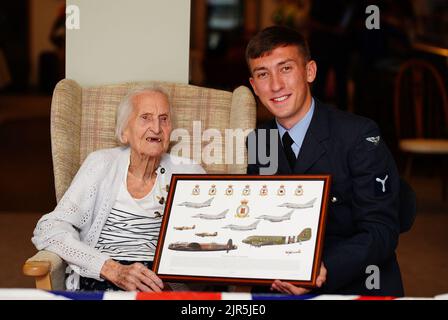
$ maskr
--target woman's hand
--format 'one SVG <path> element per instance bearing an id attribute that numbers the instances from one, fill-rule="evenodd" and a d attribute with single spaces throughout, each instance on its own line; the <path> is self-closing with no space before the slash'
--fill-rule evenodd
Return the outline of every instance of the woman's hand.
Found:
<path id="1" fill-rule="evenodd" d="M 275 280 L 271 287 L 271 290 L 276 290 L 283 293 L 295 295 L 301 295 L 309 293 L 311 290 L 306 288 L 300 287 L 298 287 L 287 282 L 283 282 L 279 280 Z M 327 271 L 323 263 L 321 263 L 321 266 L 319 275 L 317 278 L 316 283 L 319 288 L 325 283 L 326 279 Z"/>
<path id="2" fill-rule="evenodd" d="M 141 263 L 136 263 L 129 265 L 123 265 L 111 259 L 106 261 L 101 270 L 101 277 L 113 283 L 117 286 L 127 291 L 146 291 L 161 292 L 164 287 L 162 280 L 153 272 Z"/>

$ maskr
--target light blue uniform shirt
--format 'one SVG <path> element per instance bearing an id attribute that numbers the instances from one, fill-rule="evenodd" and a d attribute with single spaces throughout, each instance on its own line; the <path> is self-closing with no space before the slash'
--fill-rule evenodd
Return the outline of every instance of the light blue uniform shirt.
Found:
<path id="1" fill-rule="evenodd" d="M 309 110 L 305 116 L 289 130 L 286 129 L 276 120 L 277 127 L 279 131 L 281 139 L 287 130 L 290 135 L 294 142 L 291 147 L 297 159 L 299 153 L 306 133 L 310 124 L 314 111 L 314 107 L 315 105 L 313 97 L 312 99 L 311 106 Z"/>

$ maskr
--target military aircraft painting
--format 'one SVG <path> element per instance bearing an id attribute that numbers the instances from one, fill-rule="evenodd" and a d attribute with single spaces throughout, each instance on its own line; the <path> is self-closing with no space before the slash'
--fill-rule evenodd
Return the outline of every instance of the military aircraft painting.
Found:
<path id="1" fill-rule="evenodd" d="M 249 225 L 240 225 L 230 224 L 223 227 L 221 228 L 226 228 L 235 231 L 245 231 L 254 230 L 256 229 L 258 224 L 261 221 L 259 220 Z"/>
<path id="2" fill-rule="evenodd" d="M 278 205 L 278 207 L 285 207 L 291 209 L 299 209 L 312 208 L 317 198 L 315 198 L 310 201 L 306 203 L 302 204 L 298 203 L 289 203 L 289 202 Z"/>
<path id="3" fill-rule="evenodd" d="M 298 236 L 274 236 L 256 235 L 245 238 L 242 242 L 248 244 L 252 246 L 259 247 L 269 245 L 280 245 L 285 244 L 298 243 L 310 240 L 311 236 L 311 228 L 306 228 L 302 230 Z"/>
<path id="4" fill-rule="evenodd" d="M 213 237 L 217 236 L 218 233 L 216 232 L 210 233 L 204 232 L 202 233 L 197 233 L 194 235 L 201 237 Z"/>
<path id="5" fill-rule="evenodd" d="M 168 249 L 172 250 L 181 251 L 224 251 L 228 252 L 231 250 L 237 249 L 237 246 L 233 244 L 232 239 L 229 239 L 226 244 L 210 243 L 187 242 L 178 242 L 169 244 Z"/>
<path id="6" fill-rule="evenodd" d="M 199 208 L 208 207 L 210 206 L 212 201 L 215 198 L 213 197 L 202 203 L 190 202 L 183 202 L 177 205 L 180 206 L 184 206 L 190 208 Z"/>
<path id="7" fill-rule="evenodd" d="M 209 220 L 214 220 L 223 219 L 225 218 L 227 213 L 228 213 L 229 209 L 226 209 L 226 210 L 216 215 L 210 214 L 197 214 L 191 217 L 196 218 L 197 218 Z"/>
<path id="8" fill-rule="evenodd" d="M 190 227 L 188 226 L 174 227 L 175 230 L 190 230 L 195 229 L 196 226 L 194 225 Z"/>
<path id="9" fill-rule="evenodd" d="M 297 254 L 301 253 L 301 250 L 295 250 L 297 251 L 289 250 L 284 252 L 289 255 L 292 254 Z"/>
<path id="10" fill-rule="evenodd" d="M 272 222 L 281 222 L 286 220 L 290 220 L 291 216 L 294 211 L 294 209 L 284 215 L 278 216 L 266 215 L 262 215 L 258 217 L 255 218 L 257 219 L 263 219 Z"/>

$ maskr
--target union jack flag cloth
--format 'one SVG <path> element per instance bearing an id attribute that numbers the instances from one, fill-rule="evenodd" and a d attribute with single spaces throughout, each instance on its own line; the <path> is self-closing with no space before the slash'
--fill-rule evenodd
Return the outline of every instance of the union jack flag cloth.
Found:
<path id="1" fill-rule="evenodd" d="M 299 296 L 279 294 L 262 294 L 240 293 L 201 292 L 174 292 L 170 291 L 158 293 L 126 292 L 96 292 L 48 291 L 36 289 L 0 289 L 0 300 L 259 300 L 257 301 L 266 300 L 407 300 L 411 299 L 428 300 L 448 300 L 448 293 L 431 297 L 407 297 L 403 298 L 385 297 L 360 296 L 356 295 L 303 295 Z"/>

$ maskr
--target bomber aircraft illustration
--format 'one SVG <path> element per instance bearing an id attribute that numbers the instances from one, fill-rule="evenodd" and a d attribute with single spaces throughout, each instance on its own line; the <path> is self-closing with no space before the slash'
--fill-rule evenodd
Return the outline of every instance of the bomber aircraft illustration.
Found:
<path id="1" fill-rule="evenodd" d="M 228 244 L 209 243 L 187 242 L 178 242 L 170 244 L 169 243 L 168 249 L 180 251 L 225 251 L 230 252 L 228 251 L 237 249 L 237 246 L 233 244 L 232 239 L 229 239 L 227 243 Z"/>
<path id="2" fill-rule="evenodd" d="M 280 245 L 285 244 L 298 243 L 310 240 L 311 236 L 311 228 L 306 228 L 297 236 L 278 236 L 256 235 L 247 237 L 241 242 L 248 244 L 252 246 L 259 247 L 269 245 Z"/>

